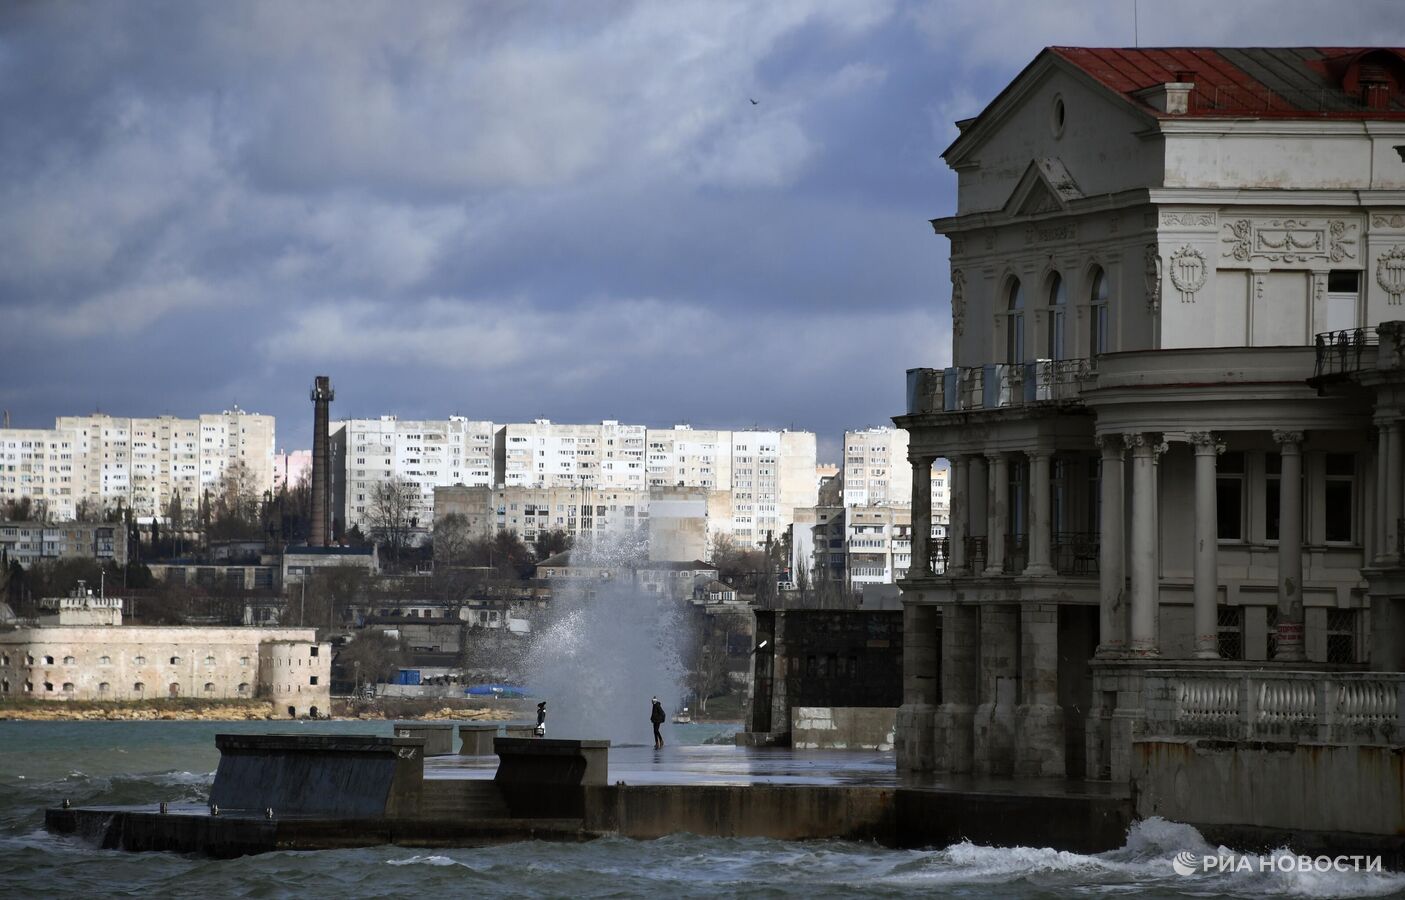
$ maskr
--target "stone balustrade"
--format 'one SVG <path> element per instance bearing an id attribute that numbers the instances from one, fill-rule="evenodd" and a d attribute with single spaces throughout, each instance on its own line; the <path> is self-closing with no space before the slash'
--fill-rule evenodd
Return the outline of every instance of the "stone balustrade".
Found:
<path id="1" fill-rule="evenodd" d="M 1150 669 L 1144 674 L 1145 728 L 1146 735 L 1185 737 L 1216 737 L 1231 740 L 1306 741 L 1334 744 L 1405 744 L 1405 673 L 1268 671 Z"/>
<path id="2" fill-rule="evenodd" d="M 1056 360 L 1042 359 L 1016 364 L 992 364 L 970 367 L 951 367 L 944 369 L 919 368 L 908 370 L 907 413 L 912 415 L 976 409 L 996 409 L 1046 403 L 1071 402 L 1078 400 L 1084 381 L 1093 377 L 1095 371 L 1092 361 L 1085 359 Z"/>

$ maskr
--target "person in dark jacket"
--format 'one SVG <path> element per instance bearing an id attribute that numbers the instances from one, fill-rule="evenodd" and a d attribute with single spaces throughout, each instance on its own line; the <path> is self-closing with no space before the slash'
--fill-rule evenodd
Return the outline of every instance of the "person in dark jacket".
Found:
<path id="1" fill-rule="evenodd" d="M 534 732 L 536 737 L 544 737 L 545 733 L 546 709 L 546 701 L 541 701 L 537 706 L 537 724 Z"/>
<path id="2" fill-rule="evenodd" d="M 652 708 L 650 718 L 653 728 L 655 743 L 655 749 L 659 749 L 665 746 L 661 734 L 660 727 L 666 720 L 666 714 L 656 695 L 652 700 Z"/>

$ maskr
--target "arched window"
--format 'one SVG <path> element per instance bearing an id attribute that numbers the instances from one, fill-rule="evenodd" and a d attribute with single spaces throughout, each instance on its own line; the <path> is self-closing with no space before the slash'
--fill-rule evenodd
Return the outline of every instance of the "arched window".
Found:
<path id="1" fill-rule="evenodd" d="M 133 686 L 133 692 L 139 696 L 144 694 L 145 687 L 144 683 L 140 682 L 136 682 Z"/>
<path id="2" fill-rule="evenodd" d="M 204 692 L 209 693 L 213 693 L 215 690 L 215 684 L 208 682 L 204 684 Z"/>
<path id="3" fill-rule="evenodd" d="M 249 684 L 246 682 L 241 682 L 237 688 L 237 692 L 241 695 L 247 695 L 249 692 Z"/>
<path id="4" fill-rule="evenodd" d="M 62 692 L 66 694 L 72 694 L 74 691 L 74 684 L 69 682 L 65 682 L 62 686 Z"/>
<path id="5" fill-rule="evenodd" d="M 1007 363 L 1023 363 L 1025 356 L 1024 329 L 1024 315 L 1025 301 L 1021 283 L 1016 279 L 1010 286 L 1007 303 Z"/>
<path id="6" fill-rule="evenodd" d="M 1100 267 L 1093 271 L 1092 285 L 1090 295 L 1090 311 L 1089 348 L 1090 356 L 1094 356 L 1107 352 L 1109 343 L 1109 292 L 1106 274 Z"/>
<path id="7" fill-rule="evenodd" d="M 176 698 L 180 696 L 180 686 L 178 682 L 172 682 L 169 686 L 169 696 L 172 698 Z"/>
<path id="8" fill-rule="evenodd" d="M 107 695 L 110 691 L 110 683 L 106 682 L 101 682 L 98 687 L 99 694 Z"/>
<path id="9" fill-rule="evenodd" d="M 1065 358 L 1065 321 L 1067 300 L 1065 284 L 1060 274 L 1055 273 L 1050 286 L 1048 300 L 1049 305 L 1048 338 L 1047 357 L 1056 360 Z"/>

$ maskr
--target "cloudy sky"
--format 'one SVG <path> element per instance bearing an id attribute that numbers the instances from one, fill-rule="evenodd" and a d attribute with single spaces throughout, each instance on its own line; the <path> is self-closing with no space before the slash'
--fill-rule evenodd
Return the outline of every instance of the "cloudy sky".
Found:
<path id="1" fill-rule="evenodd" d="M 974 114 L 1046 44 L 1129 45 L 1135 38 L 1132 0 L 644 2 L 42 2 L 0 1 L 0 402 L 17 426 L 50 426 L 56 414 L 190 415 L 234 405 L 279 416 L 279 445 L 310 444 L 309 380 L 330 373 L 338 392 L 334 416 L 469 417 L 496 420 L 623 421 L 720 427 L 791 426 L 819 431 L 823 456 L 832 455 L 842 429 L 881 423 L 900 409 L 905 367 L 943 364 L 949 356 L 946 248 L 926 220 L 952 211 L 954 180 L 939 158 L 959 118 Z M 1405 44 L 1398 0 L 1141 0 L 1141 44 Z"/>

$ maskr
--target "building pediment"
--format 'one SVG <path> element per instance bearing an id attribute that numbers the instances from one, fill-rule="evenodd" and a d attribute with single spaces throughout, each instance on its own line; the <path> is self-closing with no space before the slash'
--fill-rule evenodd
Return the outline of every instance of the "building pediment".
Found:
<path id="1" fill-rule="evenodd" d="M 1046 157 L 1031 161 L 1010 195 L 1003 208 L 1004 214 L 1014 219 L 1066 211 L 1070 202 L 1084 198 L 1084 194 L 1061 160 L 1057 158 Z"/>

